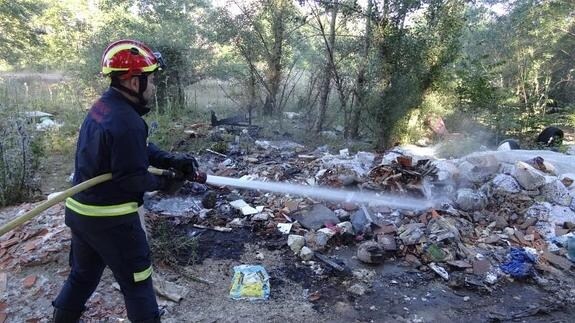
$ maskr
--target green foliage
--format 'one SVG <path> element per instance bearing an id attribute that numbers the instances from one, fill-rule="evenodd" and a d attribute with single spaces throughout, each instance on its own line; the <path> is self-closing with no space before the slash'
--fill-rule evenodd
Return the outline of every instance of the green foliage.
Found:
<path id="1" fill-rule="evenodd" d="M 154 259 L 154 263 L 161 263 L 173 267 L 186 266 L 194 264 L 197 258 L 198 243 L 197 238 L 189 237 L 187 233 L 181 229 L 177 228 L 175 225 L 164 219 L 158 219 L 152 223 L 152 228 L 150 238 L 150 248 Z M 187 263 L 180 263 L 183 258 L 187 259 Z"/>
<path id="2" fill-rule="evenodd" d="M 569 90 L 573 88 L 573 68 L 575 64 L 573 58 L 565 55 L 566 50 L 575 48 L 575 37 L 569 34 L 569 30 L 575 30 L 575 23 L 572 17 L 575 3 L 561 0 L 538 1 L 532 0 L 522 0 L 514 3 L 509 14 L 494 19 L 483 7 L 471 7 L 468 13 L 469 27 L 464 38 L 465 50 L 458 73 L 460 79 L 458 93 L 461 97 L 461 109 L 471 113 L 477 120 L 487 125 L 500 137 L 533 132 L 545 125 L 556 123 L 554 116 L 546 114 L 549 105 L 563 105 L 571 100 Z"/>
<path id="3" fill-rule="evenodd" d="M 41 147 L 38 143 L 38 138 L 34 135 L 32 126 L 28 124 L 26 118 L 22 112 L 16 109 L 12 109 L 4 106 L 0 106 L 0 136 L 2 139 L 0 142 L 0 206 L 4 206 L 24 201 L 28 199 L 36 193 L 40 187 L 36 177 L 36 172 L 38 168 L 38 159 L 42 153 Z"/>
<path id="4" fill-rule="evenodd" d="M 376 44 L 379 49 L 378 65 L 382 67 L 376 76 L 378 80 L 377 87 L 372 94 L 368 108 L 371 116 L 375 116 L 371 120 L 371 126 L 378 141 L 378 147 L 385 147 L 389 146 L 399 139 L 398 134 L 402 133 L 405 119 L 410 111 L 420 106 L 426 93 L 441 76 L 447 66 L 457 57 L 460 31 L 463 25 L 463 1 L 445 1 L 438 0 L 430 2 L 423 16 L 417 23 L 414 28 L 409 29 L 404 27 L 406 11 L 393 12 L 391 16 L 382 16 L 376 32 Z M 410 11 L 418 9 L 423 5 L 423 1 L 402 1 L 403 5 Z"/>
<path id="5" fill-rule="evenodd" d="M 34 23 L 34 18 L 42 11 L 43 7 L 41 2 L 29 0 L 0 0 L 0 63 L 3 61 L 13 66 L 18 66 L 29 57 L 29 49 L 36 47 L 40 44 L 40 34 L 43 32 L 37 28 Z"/>

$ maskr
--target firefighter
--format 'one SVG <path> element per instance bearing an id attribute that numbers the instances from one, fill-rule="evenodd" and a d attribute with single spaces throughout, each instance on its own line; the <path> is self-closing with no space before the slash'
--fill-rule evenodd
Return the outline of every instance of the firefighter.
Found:
<path id="1" fill-rule="evenodd" d="M 73 183 L 77 184 L 104 173 L 112 173 L 113 179 L 76 194 L 66 200 L 65 223 L 71 230 L 70 273 L 59 294 L 53 302 L 54 309 L 53 322 L 78 322 L 85 308 L 85 304 L 96 288 L 106 265 L 110 268 L 123 293 L 128 319 L 133 322 L 160 322 L 160 315 L 152 284 L 152 271 L 150 249 L 137 212 L 138 207 L 142 205 L 144 192 L 158 190 L 172 193 L 181 187 L 184 178 L 193 179 L 197 173 L 198 163 L 193 157 L 186 154 L 174 154 L 163 151 L 153 144 L 147 142 L 148 128 L 142 116 L 149 112 L 148 104 L 155 91 L 154 74 L 165 67 L 161 55 L 140 41 L 130 40 L 120 40 L 110 44 L 104 51 L 101 61 L 102 74 L 111 78 L 110 87 L 91 107 L 80 129 L 75 159 L 75 171 Z M 171 169 L 180 175 L 173 178 L 155 176 L 146 171 L 150 165 L 160 168 Z"/>

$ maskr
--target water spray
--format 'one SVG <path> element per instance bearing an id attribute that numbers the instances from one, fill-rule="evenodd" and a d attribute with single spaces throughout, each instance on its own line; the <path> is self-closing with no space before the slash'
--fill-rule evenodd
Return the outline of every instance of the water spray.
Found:
<path id="1" fill-rule="evenodd" d="M 430 200 L 405 197 L 401 197 L 396 195 L 366 192 L 350 191 L 295 184 L 287 183 L 269 182 L 254 180 L 248 180 L 217 176 L 211 175 L 207 175 L 206 183 L 218 186 L 230 186 L 240 188 L 266 191 L 270 192 L 305 196 L 325 200 L 363 204 L 367 204 L 370 206 L 386 206 L 399 209 L 422 210 L 430 208 L 434 205 Z"/>

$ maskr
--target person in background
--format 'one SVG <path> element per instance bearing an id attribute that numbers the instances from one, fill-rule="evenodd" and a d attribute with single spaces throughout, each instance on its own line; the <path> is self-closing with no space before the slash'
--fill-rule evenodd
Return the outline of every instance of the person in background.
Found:
<path id="1" fill-rule="evenodd" d="M 150 249 L 137 210 L 143 203 L 144 192 L 158 190 L 174 194 L 181 186 L 185 179 L 194 180 L 198 173 L 198 164 L 195 158 L 186 154 L 174 154 L 163 151 L 147 141 L 148 127 L 142 116 L 150 111 L 148 105 L 155 92 L 155 72 L 165 68 L 161 55 L 140 41 L 132 40 L 120 40 L 112 43 L 105 49 L 101 61 L 102 73 L 111 79 L 110 87 L 91 107 L 80 128 L 75 159 L 74 185 L 105 173 L 112 173 L 113 179 L 76 194 L 66 200 L 65 223 L 71 230 L 70 273 L 54 302 L 53 321 L 57 323 L 78 322 L 85 308 L 85 304 L 98 285 L 105 266 L 110 268 L 123 293 L 128 319 L 133 322 L 160 322 L 160 313 L 153 288 Z M 150 165 L 160 168 L 172 170 L 173 177 L 151 175 L 147 170 Z"/>

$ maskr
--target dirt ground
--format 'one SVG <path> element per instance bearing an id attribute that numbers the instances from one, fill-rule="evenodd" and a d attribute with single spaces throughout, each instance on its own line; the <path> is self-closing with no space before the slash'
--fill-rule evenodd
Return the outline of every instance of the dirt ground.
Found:
<path id="1" fill-rule="evenodd" d="M 355 259 L 355 248 L 343 245 L 334 247 L 329 254 L 350 271 L 339 272 L 317 260 L 305 263 L 295 257 L 286 245 L 287 238 L 280 235 L 265 236 L 244 228 L 229 232 L 205 231 L 198 244 L 196 264 L 176 270 L 157 265 L 156 272 L 164 279 L 182 287 L 184 298 L 178 303 L 159 297 L 159 303 L 166 311 L 163 322 L 432 322 L 488 322 L 509 321 L 532 322 L 572 322 L 575 311 L 566 299 L 569 291 L 547 286 L 563 286 L 567 289 L 573 289 L 572 277 L 566 277 L 564 284 L 551 283 L 544 278 L 525 281 L 502 280 L 492 286 L 452 287 L 432 272 L 422 272 L 392 258 L 379 266 L 368 266 Z M 67 260 L 69 233 L 64 229 L 57 239 L 61 248 L 53 252 L 51 256 L 8 271 L 4 270 L 8 281 L 0 299 L 0 307 L 5 313 L 0 322 L 48 322 L 52 311 L 51 302 L 59 290 L 68 272 Z M 234 266 L 241 264 L 262 264 L 270 275 L 271 294 L 269 300 L 253 302 L 232 300 L 228 295 Z M 121 322 L 126 320 L 121 293 L 113 287 L 114 279 L 107 270 L 98 288 L 88 303 L 84 318 L 88 322 Z M 47 211 L 53 218 L 62 220 L 62 206 L 56 206 Z M 5 218 L 17 212 L 19 207 L 3 209 L 0 215 Z M 362 285 L 363 293 L 350 292 L 350 285 Z M 31 287 L 25 283 L 30 276 L 37 277 Z M 179 255 L 184 262 L 185 255 Z"/>
<path id="2" fill-rule="evenodd" d="M 575 314 L 573 295 L 575 290 L 572 270 L 565 272 L 562 278 L 537 277 L 518 282 L 504 277 L 492 286 L 469 281 L 454 285 L 452 279 L 448 283 L 431 271 L 421 271 L 398 259 L 392 258 L 377 266 L 366 265 L 357 260 L 355 246 L 335 243 L 325 254 L 346 268 L 342 273 L 316 258 L 311 261 L 304 261 L 293 255 L 287 244 L 287 236 L 249 227 L 225 232 L 204 230 L 197 247 L 195 263 L 189 266 L 168 267 L 162 264 L 155 264 L 155 271 L 162 279 L 175 284 L 181 288 L 183 299 L 177 303 L 158 296 L 161 307 L 165 309 L 164 322 L 437 322 L 493 322 L 506 321 L 529 322 L 572 322 Z M 7 267 L 0 263 L 0 322 L 48 322 L 52 312 L 51 302 L 58 292 L 68 273 L 69 232 L 63 224 L 63 206 L 59 204 L 47 211 L 49 217 L 32 220 L 31 227 L 51 226 L 56 235 L 44 240 L 54 244 L 47 256 L 38 257 L 23 265 Z M 270 275 L 271 294 L 269 300 L 253 302 L 233 300 L 228 296 L 234 267 L 241 264 L 261 264 Z M 110 272 L 106 271 L 97 291 L 89 301 L 83 318 L 88 322 L 120 322 L 127 321 L 121 293 L 113 287 L 114 280 Z M 44 195 L 66 188 L 70 169 L 70 161 L 56 156 L 46 163 L 57 167 L 43 167 L 45 179 L 42 188 Z M 0 210 L 0 220 L 4 222 L 37 204 L 25 204 Z M 184 263 L 189 255 L 179 254 L 179 260 Z"/>

